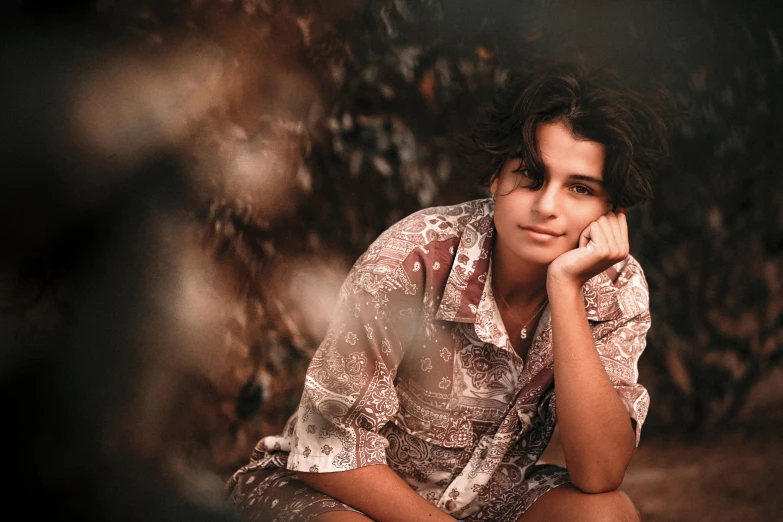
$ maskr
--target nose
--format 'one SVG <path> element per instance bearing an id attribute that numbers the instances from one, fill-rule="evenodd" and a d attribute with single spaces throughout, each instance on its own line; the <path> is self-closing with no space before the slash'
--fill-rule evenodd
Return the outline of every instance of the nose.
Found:
<path id="1" fill-rule="evenodd" d="M 536 197 L 533 203 L 533 211 L 538 213 L 543 217 L 548 217 L 555 216 L 557 213 L 558 200 L 557 199 L 557 189 L 553 184 L 544 182 L 546 183 L 536 192 Z"/>

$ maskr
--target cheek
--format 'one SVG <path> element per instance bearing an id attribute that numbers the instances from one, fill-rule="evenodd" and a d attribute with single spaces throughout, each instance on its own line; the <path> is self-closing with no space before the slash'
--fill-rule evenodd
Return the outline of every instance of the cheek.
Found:
<path id="1" fill-rule="evenodd" d="M 576 213 L 569 218 L 569 236 L 574 236 L 578 241 L 578 238 L 588 225 L 597 220 L 604 212 L 600 209 L 592 209 L 588 211 Z"/>
<path id="2" fill-rule="evenodd" d="M 510 172 L 503 172 L 498 179 L 498 193 L 506 196 L 513 195 L 512 193 L 519 183 L 518 175 L 514 173 L 509 171 Z"/>
<path id="3" fill-rule="evenodd" d="M 514 193 L 502 196 L 497 199 L 495 205 L 495 215 L 505 221 L 512 221 L 516 219 L 524 213 L 525 204 L 522 200 L 521 202 L 518 193 Z M 499 190 L 503 190 L 502 185 Z"/>

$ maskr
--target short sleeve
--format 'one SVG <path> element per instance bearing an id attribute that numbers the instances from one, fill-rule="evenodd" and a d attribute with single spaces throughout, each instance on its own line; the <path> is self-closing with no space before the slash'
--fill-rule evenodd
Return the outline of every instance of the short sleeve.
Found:
<path id="1" fill-rule="evenodd" d="M 613 327 L 606 328 L 609 324 L 602 325 L 608 332 L 596 340 L 596 347 L 602 362 L 611 381 L 635 426 L 635 445 L 639 445 L 641 430 L 648 411 L 650 399 L 646 388 L 637 382 L 638 376 L 638 361 L 646 346 L 646 335 L 651 325 L 650 311 L 645 307 L 639 314 L 630 317 L 618 319 L 610 322 Z"/>
<path id="2" fill-rule="evenodd" d="M 399 404 L 394 386 L 394 378 L 403 354 L 403 344 L 396 334 L 400 324 L 394 324 L 390 310 L 414 297 L 417 289 L 401 266 L 389 273 L 370 264 L 364 255 L 352 269 L 341 289 L 328 333 L 316 352 L 307 370 L 303 394 L 298 410 L 289 422 L 287 434 L 291 444 L 287 465 L 288 469 L 307 472 L 326 472 L 343 471 L 376 464 L 385 464 L 388 442 L 378 431 L 398 412 Z"/>

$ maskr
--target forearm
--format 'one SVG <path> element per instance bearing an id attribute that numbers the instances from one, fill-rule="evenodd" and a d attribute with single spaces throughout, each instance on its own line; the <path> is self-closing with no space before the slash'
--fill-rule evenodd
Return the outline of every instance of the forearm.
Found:
<path id="1" fill-rule="evenodd" d="M 566 462 L 572 482 L 578 488 L 587 492 L 598 492 L 616 489 L 620 485 L 635 448 L 635 438 L 630 419 L 602 364 L 594 343 L 586 316 L 580 285 L 550 283 L 548 287 L 552 325 L 557 415 Z"/>
<path id="2" fill-rule="evenodd" d="M 422 498 L 400 477 L 386 465 L 373 465 L 347 471 L 326 473 L 308 473 L 298 472 L 298 476 L 307 485 L 359 510 L 377 522 L 404 522 L 417 521 L 440 522 L 453 522 L 455 519 Z"/>

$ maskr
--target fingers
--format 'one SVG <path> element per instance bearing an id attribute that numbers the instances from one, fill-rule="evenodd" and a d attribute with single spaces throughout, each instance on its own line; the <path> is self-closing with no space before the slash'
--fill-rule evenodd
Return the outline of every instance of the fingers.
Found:
<path id="1" fill-rule="evenodd" d="M 593 248 L 597 254 L 603 257 L 608 257 L 611 252 L 611 244 L 614 243 L 613 237 L 610 231 L 606 227 L 606 223 L 601 221 L 604 217 L 602 216 L 589 227 L 590 231 L 590 238 L 593 244 Z"/>
<path id="2" fill-rule="evenodd" d="M 620 213 L 607 218 L 612 225 L 619 250 L 618 254 L 622 260 L 623 259 L 628 256 L 630 250 L 629 247 L 627 220 L 624 213 Z"/>
<path id="3" fill-rule="evenodd" d="M 606 233 L 607 238 L 611 240 L 610 249 L 614 250 L 616 246 L 620 244 L 620 237 L 621 235 L 616 217 L 611 211 L 597 219 L 599 226 L 603 227 Z"/>
<path id="4" fill-rule="evenodd" d="M 584 229 L 580 235 L 579 241 L 578 243 L 578 247 L 582 248 L 587 246 L 591 238 L 591 228 L 595 227 L 595 222 L 593 222 Z"/>
<path id="5" fill-rule="evenodd" d="M 600 240 L 604 244 L 597 244 L 596 247 L 604 255 L 614 260 L 621 260 L 628 256 L 629 252 L 629 247 L 627 225 L 627 221 L 624 214 L 616 214 L 613 212 L 608 212 L 597 220 L 591 230 L 591 236 L 596 240 Z"/>
<path id="6" fill-rule="evenodd" d="M 622 244 L 625 246 L 625 255 L 622 257 L 627 257 L 630 252 L 630 247 L 629 240 L 627 219 L 625 213 L 621 213 L 623 214 L 618 215 L 618 223 L 620 227 Z"/>

